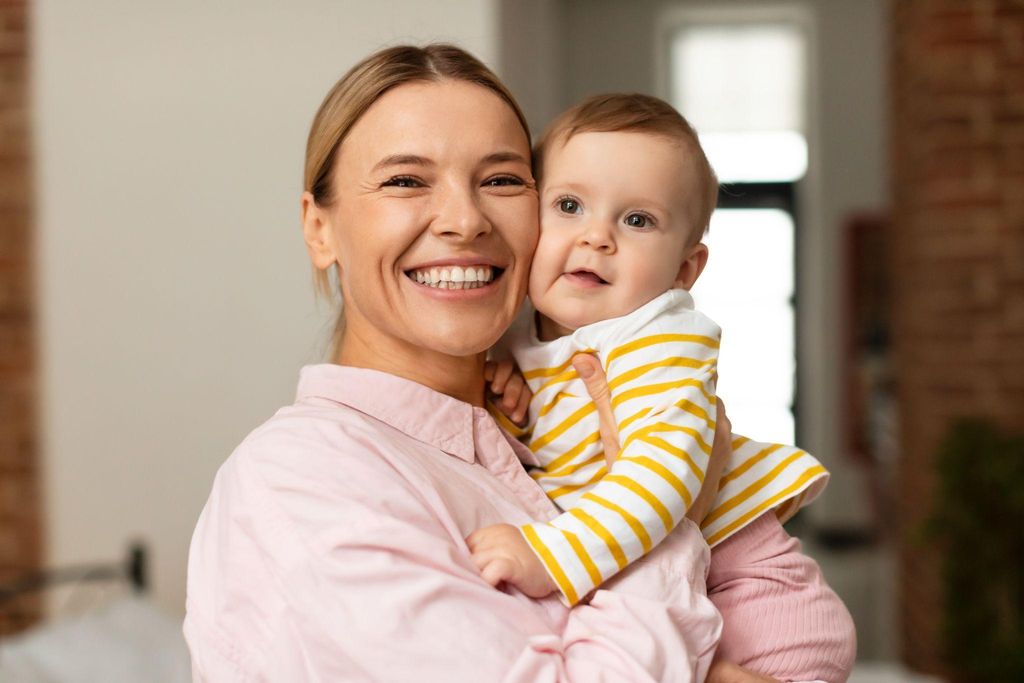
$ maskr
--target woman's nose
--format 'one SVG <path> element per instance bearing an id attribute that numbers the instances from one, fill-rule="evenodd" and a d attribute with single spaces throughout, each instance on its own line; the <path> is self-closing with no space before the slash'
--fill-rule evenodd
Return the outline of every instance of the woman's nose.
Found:
<path id="1" fill-rule="evenodd" d="M 491 231 L 491 222 L 480 206 L 479 199 L 472 191 L 460 188 L 441 193 L 438 198 L 440 205 L 432 225 L 432 230 L 436 236 L 456 238 L 469 241 L 487 234 Z"/>
<path id="2" fill-rule="evenodd" d="M 581 247 L 588 247 L 603 253 L 610 254 L 615 252 L 615 244 L 612 232 L 601 220 L 591 220 L 584 226 L 577 240 L 577 245 Z"/>

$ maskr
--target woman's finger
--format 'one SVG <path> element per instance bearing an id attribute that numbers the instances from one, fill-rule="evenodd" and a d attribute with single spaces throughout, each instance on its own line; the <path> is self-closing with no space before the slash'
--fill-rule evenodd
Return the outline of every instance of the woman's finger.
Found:
<path id="1" fill-rule="evenodd" d="M 491 383 L 491 391 L 496 394 L 503 394 L 507 383 L 512 375 L 514 368 L 514 362 L 506 360 L 498 362 L 495 371 L 494 377 Z"/>
<path id="2" fill-rule="evenodd" d="M 693 521 L 700 524 L 707 515 L 717 496 L 720 482 L 725 467 L 732 455 L 732 443 L 731 424 L 727 416 L 724 404 L 721 400 L 717 398 L 716 407 L 716 426 L 711 453 L 705 473 L 705 477 L 700 491 L 688 510 L 686 516 Z"/>
<path id="3" fill-rule="evenodd" d="M 517 373 L 511 375 L 508 380 L 503 391 L 502 402 L 504 408 L 511 411 L 518 405 L 525 383 L 521 375 Z"/>
<path id="4" fill-rule="evenodd" d="M 510 419 L 516 424 L 521 427 L 524 426 L 526 415 L 531 401 L 532 395 L 528 388 L 521 392 L 518 403 L 516 406 Z"/>
<path id="5" fill-rule="evenodd" d="M 577 353 L 572 359 L 572 363 L 583 382 L 591 399 L 594 403 L 599 417 L 601 438 L 606 460 L 609 466 L 613 463 L 619 452 L 618 430 L 611 404 L 610 393 L 606 376 L 599 360 L 595 355 L 588 353 Z"/>
<path id="6" fill-rule="evenodd" d="M 726 407 L 722 399 L 716 397 L 716 439 L 721 435 L 731 437 L 732 430 L 731 423 L 726 412 Z"/>

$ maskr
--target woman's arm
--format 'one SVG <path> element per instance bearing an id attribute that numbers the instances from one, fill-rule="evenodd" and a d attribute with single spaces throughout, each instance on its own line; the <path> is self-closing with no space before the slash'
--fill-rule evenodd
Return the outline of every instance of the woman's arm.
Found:
<path id="1" fill-rule="evenodd" d="M 856 636 L 852 620 L 845 606 L 825 581 L 817 564 L 801 552 L 799 542 L 787 534 L 772 512 L 768 512 L 718 545 L 713 551 L 708 583 L 709 596 L 721 612 L 724 624 L 722 639 L 708 679 L 709 683 L 756 683 L 763 680 L 759 674 L 790 681 L 845 681 L 852 667 L 856 648 Z M 578 354 L 573 361 L 602 417 L 602 441 L 607 452 L 618 452 L 617 434 L 605 425 L 612 425 L 609 389 L 602 368 L 594 355 Z M 739 665 L 757 672 L 745 671 Z"/>
<path id="2" fill-rule="evenodd" d="M 773 513 L 769 512 L 717 546 L 713 551 L 708 583 L 709 596 L 721 612 L 724 622 L 723 635 L 716 657 L 785 681 L 827 681 L 831 683 L 846 681 L 852 667 L 856 649 L 856 636 L 852 620 L 844 604 L 826 583 L 817 564 L 801 552 L 800 543 L 785 532 Z"/>
<path id="3" fill-rule="evenodd" d="M 197 681 L 361 680 L 530 681 L 702 681 L 721 627 L 717 612 L 702 592 L 708 550 L 695 525 L 686 522 L 657 550 L 586 604 L 567 611 L 555 598 L 536 604 L 523 596 L 497 591 L 481 579 L 464 548 L 415 489 L 376 460 L 338 457 L 351 485 L 344 491 L 295 486 L 287 471 L 263 472 L 237 457 L 223 468 L 196 531 L 190 556 L 188 617 L 185 625 Z"/>

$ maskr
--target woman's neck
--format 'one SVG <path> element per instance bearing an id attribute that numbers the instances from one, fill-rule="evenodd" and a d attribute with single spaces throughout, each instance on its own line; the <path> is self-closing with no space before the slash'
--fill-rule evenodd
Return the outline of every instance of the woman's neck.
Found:
<path id="1" fill-rule="evenodd" d="M 563 336 L 567 336 L 572 334 L 574 330 L 563 326 L 536 310 L 536 316 L 535 321 L 537 332 L 538 340 L 544 342 L 553 340 Z"/>
<path id="2" fill-rule="evenodd" d="M 343 365 L 377 370 L 413 381 L 455 398 L 480 407 L 484 405 L 484 384 L 483 374 L 486 352 L 464 357 L 447 355 L 376 336 L 371 341 L 347 327 L 344 331 L 333 362 Z"/>

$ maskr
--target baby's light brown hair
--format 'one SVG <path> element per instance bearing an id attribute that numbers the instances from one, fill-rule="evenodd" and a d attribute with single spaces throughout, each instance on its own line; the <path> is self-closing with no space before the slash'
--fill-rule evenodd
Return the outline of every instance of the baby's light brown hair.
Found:
<path id="1" fill-rule="evenodd" d="M 663 136 L 681 143 L 691 152 L 701 187 L 697 193 L 699 200 L 696 213 L 697 218 L 688 242 L 693 243 L 699 241 L 708 227 L 718 196 L 718 180 L 701 146 L 696 132 L 686 119 L 673 107 L 659 98 L 641 94 L 613 94 L 591 96 L 557 116 L 537 142 L 533 152 L 534 176 L 538 181 L 542 181 L 545 156 L 555 144 L 565 145 L 575 134 L 590 132 L 636 132 Z"/>

